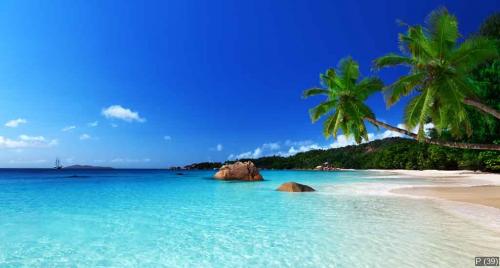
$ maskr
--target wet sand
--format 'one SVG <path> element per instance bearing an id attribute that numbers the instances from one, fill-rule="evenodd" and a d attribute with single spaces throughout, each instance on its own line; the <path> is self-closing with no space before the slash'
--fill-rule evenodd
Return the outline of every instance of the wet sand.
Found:
<path id="1" fill-rule="evenodd" d="M 500 186 L 496 185 L 481 185 L 483 186 L 447 187 L 449 186 L 441 187 L 414 187 L 395 189 L 391 191 L 393 193 L 427 197 L 438 198 L 454 201 L 466 202 L 493 207 L 500 209 Z"/>

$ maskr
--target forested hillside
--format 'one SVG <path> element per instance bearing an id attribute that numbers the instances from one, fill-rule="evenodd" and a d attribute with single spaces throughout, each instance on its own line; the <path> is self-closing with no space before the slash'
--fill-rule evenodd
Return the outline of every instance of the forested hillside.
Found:
<path id="1" fill-rule="evenodd" d="M 377 140 L 367 143 L 339 148 L 334 148 L 326 150 L 314 150 L 287 157 L 278 156 L 264 157 L 256 159 L 240 159 L 241 161 L 252 160 L 259 168 L 268 169 L 310 169 L 327 162 L 338 168 L 373 169 L 444 169 L 452 170 L 459 169 L 482 170 L 487 171 L 500 172 L 500 152 L 456 149 L 421 143 L 411 139 L 399 138 L 388 138 L 381 140 Z M 219 167 L 221 163 L 201 163 L 188 166 L 192 169 L 204 169 L 207 167 L 214 168 Z"/>

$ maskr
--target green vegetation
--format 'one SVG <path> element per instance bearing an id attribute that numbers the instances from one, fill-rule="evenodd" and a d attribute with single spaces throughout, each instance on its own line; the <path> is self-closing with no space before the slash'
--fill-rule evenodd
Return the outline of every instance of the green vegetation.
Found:
<path id="1" fill-rule="evenodd" d="M 476 121 L 491 125 L 488 121 L 500 119 L 500 112 L 484 103 L 478 98 L 486 93 L 499 94 L 491 91 L 496 89 L 481 88 L 481 83 L 487 87 L 492 87 L 482 78 L 498 79 L 498 66 L 493 64 L 492 68 L 483 68 L 489 60 L 498 61 L 498 41 L 485 34 L 474 36 L 459 44 L 458 21 L 446 9 L 440 8 L 429 15 L 426 26 L 408 26 L 408 32 L 399 36 L 401 55 L 392 53 L 377 59 L 374 63 L 376 70 L 385 67 L 402 65 L 410 68 L 409 74 L 401 77 L 391 85 L 384 87 L 380 79 L 371 77 L 359 81 L 359 65 L 352 58 L 341 59 L 337 70 L 330 69 L 319 77 L 324 88 L 315 88 L 304 91 L 304 96 L 325 95 L 327 99 L 310 110 L 311 119 L 315 123 L 322 115 L 327 117 L 324 123 L 324 133 L 326 137 L 335 136 L 340 128 L 346 136 L 353 136 L 357 143 L 368 140 L 364 120 L 381 127 L 398 132 L 422 142 L 454 148 L 490 150 L 500 151 L 500 146 L 494 143 L 484 144 L 476 144 L 469 141 L 456 141 L 448 137 L 462 138 L 464 133 L 470 138 L 473 132 L 470 116 L 475 116 Z M 370 94 L 382 89 L 386 96 L 387 105 L 391 106 L 405 96 L 412 94 L 404 115 L 406 130 L 389 125 L 375 119 L 375 115 L 364 102 Z M 425 123 L 433 123 L 435 132 L 430 137 L 424 130 Z M 487 21 L 487 26 L 483 27 L 482 32 L 498 28 L 494 22 Z M 483 120 L 484 114 L 489 114 L 491 118 Z M 476 115 L 471 113 L 470 107 L 475 108 Z M 494 86 L 498 88 L 498 81 L 492 81 Z M 417 127 L 417 133 L 410 132 Z M 447 133 L 441 138 L 442 132 Z M 499 103 L 493 103 L 494 108 Z"/>
<path id="2" fill-rule="evenodd" d="M 478 66 L 471 72 L 472 77 L 475 81 L 479 81 L 474 89 L 474 93 L 479 99 L 483 100 L 485 104 L 497 110 L 500 110 L 500 59 L 496 58 Z M 485 114 L 476 110 L 471 107 L 467 107 L 473 131 L 472 135 L 469 139 L 473 142 L 484 143 L 500 143 L 500 121 L 493 117 L 485 115 Z M 500 13 L 496 13 L 486 19 L 480 28 L 478 35 L 484 37 L 496 40 L 496 49 L 500 55 Z"/>
<path id="3" fill-rule="evenodd" d="M 337 70 L 332 69 L 328 69 L 325 74 L 320 74 L 321 83 L 327 89 L 319 88 L 313 88 L 305 91 L 303 95 L 305 98 L 317 95 L 326 95 L 326 100 L 310 110 L 311 119 L 315 122 L 322 116 L 326 115 L 328 117 L 324 123 L 324 134 L 327 138 L 332 135 L 335 139 L 340 128 L 346 136 L 352 135 L 357 143 L 361 143 L 362 139 L 368 140 L 368 133 L 364 122 L 365 118 L 374 120 L 374 114 L 364 102 L 371 94 L 378 91 L 383 87 L 383 83 L 380 79 L 371 77 L 365 78 L 358 82 L 360 75 L 358 63 L 350 58 L 341 59 Z"/>
<path id="4" fill-rule="evenodd" d="M 222 165 L 221 163 L 215 162 L 202 162 L 200 163 L 195 163 L 184 167 L 184 169 L 204 170 L 208 170 L 217 169 L 221 167 Z"/>
<path id="5" fill-rule="evenodd" d="M 362 169 L 430 169 L 453 170 L 459 169 L 480 170 L 496 172 L 500 172 L 500 157 L 496 156 L 497 152 L 488 151 L 468 150 L 444 147 L 430 144 L 422 143 L 412 139 L 398 138 L 386 138 L 388 139 L 378 140 L 363 144 L 325 150 L 312 150 L 287 157 L 277 156 L 263 157 L 256 159 L 240 159 L 240 161 L 253 161 L 259 168 L 266 169 L 312 169 L 319 165 L 328 162 L 335 167 L 343 168 Z M 204 169 L 205 163 L 189 165 L 192 168 Z M 223 163 L 211 163 L 210 167 L 220 167 Z"/>
<path id="6" fill-rule="evenodd" d="M 424 124 L 431 120 L 439 134 L 442 130 L 449 130 L 454 136 L 459 137 L 465 132 L 468 136 L 472 136 L 472 129 L 465 106 L 470 105 L 485 112 L 491 112 L 486 106 L 477 100 L 474 91 L 477 86 L 472 78 L 471 73 L 476 67 L 490 59 L 498 57 L 496 46 L 494 41 L 482 36 L 478 36 L 467 39 L 462 44 L 456 44 L 459 36 L 457 19 L 445 9 L 441 8 L 431 13 L 427 21 L 427 27 L 417 26 L 409 26 L 407 34 L 400 34 L 399 39 L 400 45 L 403 55 L 390 54 L 375 60 L 375 67 L 380 68 L 401 65 L 410 67 L 410 74 L 401 77 L 395 82 L 384 90 L 386 94 L 386 101 L 389 106 L 400 100 L 401 97 L 417 91 L 408 104 L 405 113 L 405 123 L 408 128 L 412 129 L 418 126 L 418 138 L 423 139 L 425 135 L 424 130 Z M 495 115 L 495 110 L 491 113 Z"/>

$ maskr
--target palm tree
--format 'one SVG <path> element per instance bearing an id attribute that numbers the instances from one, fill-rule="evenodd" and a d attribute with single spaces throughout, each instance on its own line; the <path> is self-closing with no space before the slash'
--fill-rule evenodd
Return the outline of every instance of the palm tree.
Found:
<path id="1" fill-rule="evenodd" d="M 402 55 L 392 53 L 375 60 L 374 65 L 376 69 L 392 66 L 406 66 L 410 68 L 409 74 L 401 77 L 394 83 L 385 88 L 386 102 L 389 107 L 405 96 L 415 92 L 405 111 L 405 124 L 410 129 L 419 126 L 417 138 L 421 140 L 425 139 L 423 126 L 427 121 L 432 121 L 437 131 L 448 130 L 456 137 L 460 137 L 464 131 L 470 136 L 472 131 L 464 105 L 469 105 L 500 119 L 500 112 L 481 103 L 474 95 L 475 82 L 470 78 L 470 71 L 487 60 L 498 57 L 498 53 L 494 41 L 481 37 L 473 37 L 458 45 L 457 41 L 459 36 L 457 19 L 443 7 L 434 11 L 429 15 L 426 23 L 428 27 L 416 26 L 409 26 L 407 33 L 399 35 L 400 48 Z"/>
<path id="2" fill-rule="evenodd" d="M 368 132 L 365 124 L 365 120 L 371 123 L 377 127 L 382 127 L 389 130 L 397 132 L 415 139 L 419 138 L 416 134 L 404 129 L 398 128 L 377 120 L 371 109 L 364 103 L 371 94 L 380 90 L 384 87 L 383 83 L 379 78 L 371 77 L 360 79 L 359 64 L 349 57 L 341 60 L 336 70 L 332 69 L 328 69 L 325 74 L 320 74 L 320 81 L 323 87 L 307 89 L 303 94 L 304 98 L 317 95 L 323 95 L 327 98 L 318 105 L 310 109 L 310 115 L 313 122 L 318 121 L 321 117 L 325 116 L 323 132 L 327 138 L 332 136 L 336 139 L 339 129 L 347 136 L 353 136 L 357 144 L 368 140 Z M 421 140 L 427 143 L 456 148 L 477 149 L 500 150 L 500 145 L 478 144 L 468 144 L 453 142 L 440 141 L 434 140 L 425 137 Z"/>
<path id="3" fill-rule="evenodd" d="M 357 143 L 361 143 L 362 139 L 368 140 L 368 133 L 364 121 L 365 117 L 373 118 L 374 114 L 364 102 L 368 96 L 375 92 L 380 90 L 383 86 L 383 82 L 377 78 L 365 78 L 358 83 L 359 75 L 359 65 L 349 57 L 342 59 L 339 63 L 338 70 L 328 69 L 325 74 L 320 75 L 321 84 L 327 89 L 319 88 L 313 88 L 305 91 L 303 96 L 306 98 L 315 95 L 326 95 L 327 99 L 323 102 L 310 110 L 310 115 L 313 122 L 316 122 L 323 115 L 330 113 L 324 124 L 324 135 L 327 137 L 332 136 L 336 138 L 338 130 L 341 129 L 346 136 L 352 135 Z"/>

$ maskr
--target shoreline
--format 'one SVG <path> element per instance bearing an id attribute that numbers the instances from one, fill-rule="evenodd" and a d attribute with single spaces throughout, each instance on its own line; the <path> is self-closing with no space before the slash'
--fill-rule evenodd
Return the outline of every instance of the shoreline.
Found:
<path id="1" fill-rule="evenodd" d="M 424 170 L 420 171 L 410 170 L 369 170 L 379 173 L 383 176 L 390 176 L 407 179 L 413 179 L 427 182 L 427 184 L 407 185 L 399 187 L 389 190 L 390 193 L 406 196 L 417 197 L 422 197 L 469 203 L 479 205 L 487 206 L 500 209 L 500 174 L 489 173 L 464 170 L 449 171 L 433 170 Z"/>
<path id="2" fill-rule="evenodd" d="M 445 211 L 459 217 L 500 233 L 500 174 L 489 173 L 464 170 L 449 171 L 431 170 L 416 171 L 414 170 L 368 170 L 379 174 L 371 177 L 379 179 L 406 179 L 411 183 L 403 185 L 395 185 L 387 183 L 390 187 L 384 188 L 383 192 L 390 195 L 401 198 L 409 198 L 435 201 L 438 206 Z M 410 182 L 414 179 L 415 183 Z"/>
<path id="3" fill-rule="evenodd" d="M 480 185 L 478 186 L 455 186 L 447 187 L 448 186 L 439 187 L 441 186 L 413 187 L 400 188 L 391 190 L 392 193 L 424 197 L 443 199 L 451 201 L 463 202 L 492 207 L 500 210 L 500 186 L 496 185 Z"/>

